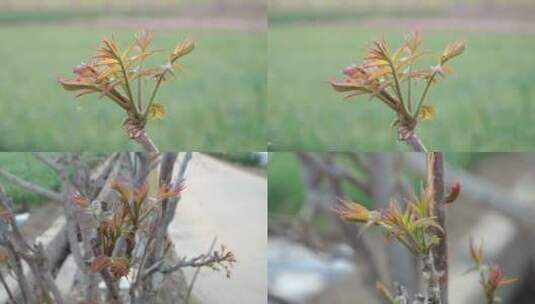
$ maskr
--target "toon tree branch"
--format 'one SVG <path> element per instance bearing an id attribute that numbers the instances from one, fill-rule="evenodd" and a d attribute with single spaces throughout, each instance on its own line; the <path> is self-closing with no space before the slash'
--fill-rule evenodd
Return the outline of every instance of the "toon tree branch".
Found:
<path id="1" fill-rule="evenodd" d="M 72 204 L 71 203 L 71 196 L 74 192 L 74 188 L 70 181 L 65 167 L 63 166 L 60 171 L 59 176 L 62 182 L 62 186 L 63 190 L 62 195 L 63 199 L 61 200 L 66 220 L 68 241 L 69 241 L 69 247 L 76 265 L 81 269 L 83 269 L 86 267 L 84 261 L 83 255 L 79 245 L 79 240 L 78 236 L 79 228 L 77 223 L 77 219 L 74 213 Z"/>
<path id="2" fill-rule="evenodd" d="M 224 268 L 228 273 L 229 269 L 224 263 L 231 265 L 236 261 L 233 253 L 222 246 L 220 250 L 213 251 L 213 247 L 215 246 L 216 239 L 214 239 L 207 254 L 202 254 L 192 258 L 189 258 L 185 256 L 178 258 L 178 261 L 173 265 L 169 266 L 165 266 L 163 260 L 157 262 L 153 265 L 147 268 L 142 275 L 142 277 L 147 277 L 158 271 L 164 274 L 172 273 L 182 268 L 191 267 L 197 268 L 208 267 L 214 269 Z"/>
<path id="3" fill-rule="evenodd" d="M 21 291 L 21 295 L 24 303 L 32 304 L 36 302 L 35 296 L 31 288 L 29 283 L 24 274 L 23 265 L 21 259 L 18 255 L 12 243 L 6 240 L 2 239 L 1 241 L 3 246 L 6 248 L 10 262 L 11 262 L 11 266 L 15 274 L 15 277 Z"/>
<path id="4" fill-rule="evenodd" d="M 423 142 L 415 132 L 415 130 L 400 126 L 398 129 L 398 140 L 399 140 L 404 143 L 411 147 L 415 152 L 426 152 L 428 151 Z"/>
<path id="5" fill-rule="evenodd" d="M 120 153 L 115 153 L 99 161 L 97 165 L 91 167 L 81 162 L 78 157 L 62 154 L 54 158 L 45 153 L 33 153 L 36 158 L 49 166 L 59 175 L 62 182 L 62 203 L 71 204 L 71 191 L 65 191 L 65 188 L 74 189 L 75 185 L 81 191 L 89 194 L 90 198 L 96 197 L 98 199 L 103 200 L 109 190 L 109 184 L 116 176 L 121 163 L 120 160 Z M 42 281 L 51 280 L 56 277 L 67 257 L 72 253 L 76 263 L 76 254 L 70 251 L 79 248 L 79 255 L 82 261 L 82 270 L 86 268 L 83 258 L 87 253 L 87 244 L 84 244 L 83 254 L 78 245 L 81 234 L 89 230 L 79 230 L 76 224 L 73 229 L 72 223 L 67 223 L 66 218 L 75 214 L 65 213 L 65 219 L 60 218 L 45 232 L 40 237 L 46 247 L 43 251 L 43 255 L 47 257 L 47 265 L 50 276 L 40 278 L 33 276 L 28 278 L 28 284 L 32 286 Z M 85 302 L 90 303 L 95 303 L 98 298 L 98 274 L 92 274 L 84 273 L 81 278 L 83 283 L 83 291 L 86 295 Z M 14 291 L 15 298 L 20 299 L 24 298 L 24 292 L 20 287 Z M 69 163 L 72 165 L 73 174 L 67 174 L 68 171 L 66 167 Z M 69 238 L 74 241 L 75 246 L 71 246 L 69 242 Z"/>
<path id="6" fill-rule="evenodd" d="M 221 252 L 215 251 L 207 255 L 203 254 L 193 258 L 181 257 L 176 264 L 159 270 L 160 272 L 164 273 L 170 273 L 182 268 L 189 267 L 201 268 L 202 267 L 209 267 L 213 268 L 217 264 L 234 261 L 233 253 L 229 251 L 223 251 Z"/>
<path id="7" fill-rule="evenodd" d="M 130 288 L 129 292 L 131 299 L 131 303 L 136 303 L 137 299 L 136 291 L 140 285 L 142 290 L 138 300 L 142 303 L 148 303 L 153 301 L 159 290 L 164 278 L 162 272 L 151 271 L 149 275 L 143 275 L 149 268 L 154 267 L 158 268 L 160 264 L 171 258 L 171 254 L 166 254 L 175 251 L 173 247 L 165 246 L 168 238 L 168 228 L 175 215 L 177 205 L 180 199 L 180 190 L 176 196 L 163 199 L 159 204 L 161 207 L 155 215 L 150 218 L 149 231 L 144 241 L 144 247 L 143 251 L 136 275 Z M 157 186 L 161 189 L 179 189 L 185 178 L 186 169 L 193 154 L 189 152 L 184 154 L 179 164 L 178 160 L 178 153 L 163 153 L 160 162 L 160 169 Z M 147 163 L 150 168 L 152 164 Z"/>
<path id="8" fill-rule="evenodd" d="M 440 234 L 440 243 L 432 249 L 432 259 L 426 262 L 434 263 L 431 274 L 439 274 L 438 280 L 440 292 L 440 304 L 448 304 L 448 264 L 447 241 L 446 213 L 444 195 L 444 164 L 443 154 L 440 152 L 432 152 L 427 154 L 427 189 L 432 196 L 434 209 L 434 213 L 437 219 L 437 223 L 442 227 L 443 231 L 436 231 L 435 233 Z"/>
<path id="9" fill-rule="evenodd" d="M 143 149 L 144 151 L 149 152 L 159 152 L 158 148 L 156 146 L 150 137 L 145 130 L 145 128 L 143 127 L 138 126 L 134 124 L 130 124 L 125 127 L 130 138 L 140 145 Z"/>
<path id="10" fill-rule="evenodd" d="M 177 205 L 180 199 L 180 195 L 172 198 L 164 199 L 161 204 L 162 208 L 161 214 L 157 219 L 157 225 L 155 239 L 155 250 L 148 260 L 151 265 L 163 258 L 163 243 L 167 235 L 168 228 L 174 217 Z M 183 182 L 187 167 L 192 155 L 190 151 L 184 155 L 183 161 L 180 164 L 179 171 L 175 179 L 173 177 L 173 173 L 175 169 L 178 155 L 177 153 L 167 153 L 163 154 L 160 167 L 159 186 L 162 187 L 172 187 L 177 186 Z"/>
<path id="11" fill-rule="evenodd" d="M 17 279 L 23 293 L 23 298 L 28 299 L 31 303 L 34 299 L 31 297 L 35 297 L 35 302 L 39 297 L 39 302 L 46 302 L 50 301 L 50 293 L 57 304 L 64 304 L 63 299 L 57 286 L 54 281 L 50 272 L 49 263 L 44 250 L 41 244 L 37 242 L 34 246 L 30 246 L 23 237 L 15 222 L 11 199 L 0 190 L 0 204 L 4 212 L 3 218 L 5 222 L 2 223 L 0 240 L 3 246 L 7 248 L 10 256 L 10 260 L 13 262 Z M 29 284 L 25 277 L 22 266 L 21 259 L 24 260 L 30 269 L 31 273 L 35 279 L 33 283 L 35 290 L 29 291 Z"/>

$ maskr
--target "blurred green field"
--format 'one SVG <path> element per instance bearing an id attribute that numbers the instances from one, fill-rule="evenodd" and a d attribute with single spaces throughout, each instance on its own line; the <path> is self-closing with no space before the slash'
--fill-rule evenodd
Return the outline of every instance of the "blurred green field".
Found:
<path id="1" fill-rule="evenodd" d="M 211 5 L 219 2 L 223 2 L 227 4 L 244 3 L 244 0 L 3 0 L 0 4 L 0 8 L 9 9 L 47 8 L 48 9 L 67 8 L 71 9 L 76 8 L 128 8 L 134 8 L 141 9 L 149 7 L 150 8 L 156 8 L 160 7 L 165 8 L 181 8 L 192 5 Z M 258 0 L 249 0 L 254 1 L 258 2 Z"/>
<path id="2" fill-rule="evenodd" d="M 96 96 L 89 96 L 76 100 L 73 93 L 64 91 L 57 83 L 58 77 L 71 77 L 72 67 L 91 56 L 102 38 L 113 34 L 123 46 L 133 38 L 134 31 L 63 25 L 18 25 L 0 27 L 2 68 L 0 72 L 0 112 L 4 114 L 0 122 L 0 151 L 51 151 L 67 150 L 102 151 L 139 149 L 136 145 L 128 140 L 120 125 L 124 115 L 120 109 L 106 99 L 98 100 Z M 263 34 L 222 31 L 192 31 L 162 30 L 156 32 L 154 48 L 171 48 L 181 39 L 191 35 L 197 42 L 196 50 L 182 60 L 186 69 L 159 91 L 158 100 L 166 105 L 168 113 L 164 119 L 151 122 L 148 131 L 161 150 L 194 150 L 213 151 L 238 149 L 259 151 L 265 149 L 266 133 L 264 126 L 265 106 L 265 89 L 266 43 Z"/>
<path id="3" fill-rule="evenodd" d="M 395 45 L 399 44 L 403 33 L 395 30 L 373 30 L 347 26 L 313 25 L 291 25 L 274 23 L 270 25 L 268 53 L 269 62 L 268 81 L 268 94 L 270 102 L 268 112 L 268 131 L 272 150 L 386 151 L 407 149 L 395 141 L 396 133 L 389 126 L 394 116 L 382 103 L 362 97 L 345 101 L 342 95 L 333 91 L 326 81 L 341 77 L 341 71 L 345 66 L 359 61 L 369 43 L 383 35 Z M 433 121 L 420 123 L 418 132 L 430 149 L 448 151 L 513 151 L 532 150 L 535 146 L 535 130 L 532 126 L 535 116 L 533 101 L 535 96 L 535 62 L 532 57 L 535 50 L 535 36 L 526 34 L 504 34 L 445 32 L 438 31 L 425 33 L 423 49 L 441 52 L 447 43 L 462 38 L 467 42 L 467 52 L 450 64 L 458 72 L 432 89 L 429 99 L 431 104 L 435 106 L 437 114 Z"/>
<path id="4" fill-rule="evenodd" d="M 357 18 L 383 17 L 446 16 L 451 15 L 468 16 L 487 16 L 491 13 L 497 15 L 514 12 L 516 17 L 522 16 L 530 18 L 535 10 L 534 4 L 532 0 L 415 0 L 333 0 L 329 1 L 319 0 L 269 0 L 269 22 L 283 23 L 341 21 L 353 21 Z"/>

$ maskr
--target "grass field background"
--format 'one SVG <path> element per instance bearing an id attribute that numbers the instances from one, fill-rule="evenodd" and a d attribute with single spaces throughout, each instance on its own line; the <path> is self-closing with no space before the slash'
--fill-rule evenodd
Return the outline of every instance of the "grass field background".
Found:
<path id="1" fill-rule="evenodd" d="M 392 29 L 369 29 L 348 25 L 312 24 L 291 24 L 274 22 L 270 24 L 268 88 L 269 104 L 269 134 L 272 150 L 333 150 L 382 151 L 407 149 L 395 141 L 396 132 L 388 126 L 395 116 L 383 105 L 375 100 L 370 101 L 365 97 L 346 101 L 327 84 L 328 80 L 341 77 L 341 70 L 349 64 L 359 62 L 368 44 L 383 35 L 395 45 L 400 43 L 403 32 Z M 428 147 L 434 150 L 453 151 L 513 151 L 532 150 L 535 145 L 535 130 L 532 126 L 535 116 L 533 101 L 535 96 L 535 62 L 532 57 L 535 50 L 535 36 L 521 33 L 512 34 L 476 33 L 434 31 L 424 33 L 423 49 L 441 52 L 446 44 L 458 39 L 464 39 L 467 44 L 466 52 L 451 64 L 456 73 L 431 90 L 429 102 L 435 106 L 437 113 L 434 121 L 421 123 L 418 128 L 419 133 Z"/>
<path id="2" fill-rule="evenodd" d="M 118 107 L 106 100 L 97 100 L 97 96 L 90 96 L 75 100 L 73 92 L 66 92 L 57 83 L 58 77 L 71 77 L 72 67 L 91 56 L 102 38 L 113 34 L 123 46 L 133 38 L 135 30 L 107 28 L 88 28 L 80 26 L 30 24 L 0 26 L 2 69 L 0 73 L 0 111 L 4 114 L 0 122 L 0 150 L 36 151 L 59 150 L 103 151 L 138 148 L 127 139 L 120 125 L 124 116 Z M 166 105 L 168 112 L 164 119 L 150 123 L 148 131 L 161 150 L 180 149 L 212 151 L 233 149 L 248 150 L 264 150 L 266 139 L 264 124 L 266 44 L 263 34 L 212 30 L 199 31 L 183 30 L 161 30 L 156 33 L 154 48 L 171 48 L 181 39 L 191 35 L 197 42 L 197 49 L 183 60 L 185 70 L 163 87 L 157 99 Z"/>

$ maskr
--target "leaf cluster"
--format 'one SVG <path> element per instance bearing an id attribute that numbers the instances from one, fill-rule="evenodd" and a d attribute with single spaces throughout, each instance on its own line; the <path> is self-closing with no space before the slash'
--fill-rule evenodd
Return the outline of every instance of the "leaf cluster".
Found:
<path id="1" fill-rule="evenodd" d="M 428 68 L 417 68 L 416 64 L 419 59 L 432 54 L 429 52 L 420 50 L 422 39 L 420 33 L 416 32 L 405 38 L 403 43 L 399 48 L 392 50 L 388 43 L 383 39 L 374 42 L 365 55 L 362 63 L 350 65 L 343 70 L 344 78 L 341 80 L 333 80 L 329 82 L 335 91 L 347 93 L 346 98 L 362 95 L 368 95 L 370 99 L 377 98 L 397 114 L 397 119 L 391 124 L 410 131 L 416 127 L 418 121 L 432 119 L 435 113 L 434 108 L 430 105 L 426 104 L 428 92 L 432 84 L 437 83 L 437 76 L 443 77 L 447 74 L 451 74 L 453 70 L 446 63 L 463 53 L 465 46 L 463 42 L 458 41 L 448 45 L 438 57 L 437 64 Z M 419 97 L 415 96 L 413 87 L 416 82 L 424 82 L 424 88 Z"/>
<path id="2" fill-rule="evenodd" d="M 149 118 L 162 118 L 166 112 L 164 105 L 155 101 L 158 92 L 162 84 L 177 71 L 182 69 L 179 59 L 193 51 L 195 43 L 189 39 L 180 42 L 168 54 L 166 62 L 158 67 L 145 67 L 145 61 L 150 57 L 163 51 L 150 48 L 154 35 L 148 31 L 143 31 L 137 35 L 134 41 L 124 49 L 120 48 L 114 39 L 104 39 L 101 45 L 89 63 L 83 63 L 74 67 L 73 72 L 77 78 L 71 79 L 60 79 L 59 82 L 65 90 L 78 92 L 76 97 L 92 94 L 99 94 L 99 98 L 106 97 L 112 101 L 126 112 L 127 116 L 123 123 L 133 139 L 136 132 L 144 128 Z M 153 88 L 147 96 L 143 93 L 145 80 L 153 82 Z"/>

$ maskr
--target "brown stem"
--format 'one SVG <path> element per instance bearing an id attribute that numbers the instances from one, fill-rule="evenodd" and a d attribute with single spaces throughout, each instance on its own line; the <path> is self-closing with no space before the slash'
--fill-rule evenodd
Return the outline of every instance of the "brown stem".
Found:
<path id="1" fill-rule="evenodd" d="M 118 286 L 116 282 L 115 282 L 108 269 L 103 269 L 100 273 L 103 280 L 108 290 L 110 303 L 115 304 L 119 304 L 120 302 L 120 291 Z"/>
<path id="2" fill-rule="evenodd" d="M 69 247 L 74 259 L 75 263 L 80 269 L 84 269 L 85 267 L 84 259 L 79 246 L 78 235 L 79 227 L 76 220 L 77 220 L 76 216 L 71 205 L 71 194 L 74 193 L 73 188 L 74 188 L 69 179 L 67 173 L 66 168 L 63 167 L 59 174 L 63 185 L 63 198 L 62 202 L 65 215 L 66 222 L 67 228 L 67 235 L 69 243 Z"/>
<path id="3" fill-rule="evenodd" d="M 410 129 L 406 127 L 400 126 L 398 129 L 398 139 L 408 145 L 416 152 L 426 152 L 428 151 L 423 142 L 415 132 L 414 129 Z"/>
<path id="4" fill-rule="evenodd" d="M 422 94 L 419 102 L 413 114 L 413 118 L 415 119 L 418 117 L 419 113 L 420 110 L 425 101 L 425 99 L 429 90 L 429 89 L 435 78 L 437 74 L 437 71 L 435 71 L 431 76 L 428 81 L 424 90 Z"/>
<path id="5" fill-rule="evenodd" d="M 142 129 L 138 129 L 135 127 L 131 127 L 128 131 L 131 138 L 139 144 L 145 151 L 150 152 L 159 152 L 158 148 L 156 146 L 150 137 L 142 127 Z"/>
<path id="6" fill-rule="evenodd" d="M 395 90 L 400 102 L 402 108 L 403 107 L 404 108 L 403 96 L 402 94 L 399 80 L 397 70 L 393 62 L 388 58 L 387 60 L 390 67 L 392 71 L 392 73 L 394 80 L 395 86 Z"/>
<path id="7" fill-rule="evenodd" d="M 432 152 L 427 155 L 428 173 L 427 179 L 428 190 L 433 197 L 434 209 L 434 215 L 436 216 L 438 224 L 443 228 L 443 232 L 440 233 L 440 243 L 432 249 L 432 253 L 435 267 L 440 274 L 439 283 L 441 302 L 443 304 L 448 304 L 448 264 L 447 241 L 447 236 L 446 217 L 444 199 L 444 162 L 442 152 Z"/>
<path id="8" fill-rule="evenodd" d="M 122 73 L 125 81 L 126 91 L 127 94 L 129 99 L 129 104 L 132 106 L 133 110 L 137 112 L 134 99 L 130 85 L 130 81 L 128 77 L 126 69 L 122 60 L 119 56 L 117 59 L 121 68 Z"/>
<path id="9" fill-rule="evenodd" d="M 3 244 L 7 250 L 10 262 L 14 272 L 21 291 L 24 303 L 36 303 L 36 300 L 33 291 L 32 291 L 28 282 L 25 277 L 23 269 L 22 262 L 20 258 L 17 254 L 12 244 L 9 241 L 5 243 L 7 244 Z"/>
<path id="10" fill-rule="evenodd" d="M 39 243 L 32 247 L 26 241 L 15 223 L 13 212 L 11 208 L 12 204 L 11 199 L 2 192 L 0 192 L 0 204 L 7 213 L 7 221 L 10 227 L 9 235 L 2 237 L 5 248 L 7 248 L 10 258 L 13 262 L 15 271 L 24 295 L 28 291 L 23 289 L 25 280 L 20 257 L 26 262 L 36 280 L 34 280 L 35 286 L 38 291 L 43 297 L 48 298 L 50 292 L 54 297 L 56 304 L 63 304 L 63 300 L 58 288 L 54 281 L 50 272 L 49 264 L 42 245 Z"/>
<path id="11" fill-rule="evenodd" d="M 429 252 L 425 255 L 422 258 L 423 271 L 425 280 L 425 299 L 426 297 L 425 303 L 440 304 L 444 304 L 442 301 L 442 291 L 439 286 L 440 274 L 436 268 L 433 253 Z"/>

